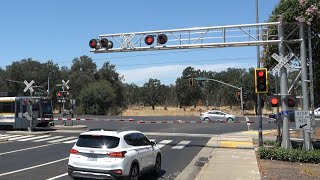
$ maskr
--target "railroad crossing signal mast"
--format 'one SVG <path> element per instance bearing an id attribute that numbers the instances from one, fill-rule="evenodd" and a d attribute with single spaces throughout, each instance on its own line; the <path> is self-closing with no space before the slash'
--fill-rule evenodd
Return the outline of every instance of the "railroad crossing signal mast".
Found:
<path id="1" fill-rule="evenodd" d="M 203 48 L 239 47 L 240 46 L 255 46 L 277 44 L 279 48 L 279 57 L 281 58 L 285 57 L 286 51 L 286 46 L 292 52 L 288 44 L 293 43 L 300 43 L 301 57 L 301 70 L 303 73 L 301 80 L 303 83 L 303 97 L 304 110 L 308 109 L 307 79 L 306 70 L 307 63 L 306 58 L 305 37 L 303 36 L 305 23 L 298 23 L 299 27 L 290 32 L 288 36 L 285 36 L 284 25 L 282 22 L 271 22 L 269 23 L 263 23 L 236 25 L 224 26 L 202 27 L 167 30 L 151 31 L 124 33 L 112 34 L 101 34 L 98 38 L 90 40 L 89 45 L 91 48 L 91 52 L 97 53 L 131 52 L 165 50 L 177 50 Z M 287 70 L 281 65 L 278 71 L 281 77 L 280 88 L 280 93 L 283 99 L 288 93 Z M 284 122 L 282 148 L 291 148 L 288 122 L 288 118 L 284 116 L 283 121 Z M 298 28 L 299 30 L 299 39 L 289 39 L 291 36 Z M 262 146 L 262 132 L 259 131 L 259 146 Z M 282 103 L 282 110 L 285 111 L 288 109 L 287 104 Z M 259 130 L 262 126 L 262 121 L 259 121 Z M 305 141 L 306 144 L 310 144 L 310 139 Z M 261 116 L 261 106 L 257 112 L 260 112 L 259 116 Z M 305 149 L 310 149 L 309 145 Z M 311 45 L 309 45 L 309 49 L 311 50 Z M 293 24 L 290 25 L 297 25 L 297 23 Z"/>

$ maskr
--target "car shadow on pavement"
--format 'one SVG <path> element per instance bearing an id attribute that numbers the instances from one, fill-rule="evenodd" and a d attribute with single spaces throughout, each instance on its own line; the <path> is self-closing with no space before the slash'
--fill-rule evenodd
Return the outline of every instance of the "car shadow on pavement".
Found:
<path id="1" fill-rule="evenodd" d="M 158 176 L 152 173 L 145 173 L 138 179 L 141 180 L 152 180 L 165 179 L 165 177 L 163 177 L 166 173 L 166 171 L 165 170 L 161 170 L 160 175 L 161 176 Z"/>

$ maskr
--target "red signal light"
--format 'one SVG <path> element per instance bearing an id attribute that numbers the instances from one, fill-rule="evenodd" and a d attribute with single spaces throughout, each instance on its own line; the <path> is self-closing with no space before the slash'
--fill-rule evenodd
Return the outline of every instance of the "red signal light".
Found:
<path id="1" fill-rule="evenodd" d="M 149 45 L 153 44 L 154 40 L 154 36 L 152 35 L 147 35 L 145 38 L 145 42 L 148 46 Z"/>
<path id="2" fill-rule="evenodd" d="M 259 77 L 263 77 L 264 75 L 264 71 L 258 71 L 258 75 Z"/>
<path id="3" fill-rule="evenodd" d="M 95 39 L 91 39 L 89 42 L 90 49 L 91 48 L 97 48 L 98 46 L 98 41 Z"/>
<path id="4" fill-rule="evenodd" d="M 57 94 L 57 97 L 61 97 L 62 95 L 61 91 L 60 93 L 59 91 Z"/>
<path id="5" fill-rule="evenodd" d="M 270 98 L 270 103 L 271 107 L 278 107 L 279 105 L 279 97 L 275 96 Z"/>
<path id="6" fill-rule="evenodd" d="M 267 93 L 268 91 L 268 79 L 267 68 L 256 68 L 255 71 L 255 89 L 256 93 Z"/>

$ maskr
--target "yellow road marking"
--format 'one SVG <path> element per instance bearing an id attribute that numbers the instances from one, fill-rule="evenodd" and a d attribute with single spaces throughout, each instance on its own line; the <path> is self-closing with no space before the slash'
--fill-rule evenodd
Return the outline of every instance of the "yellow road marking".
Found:
<path id="1" fill-rule="evenodd" d="M 235 141 L 220 141 L 220 147 L 229 147 L 233 148 L 243 146 L 253 146 L 253 143 L 251 142 Z"/>

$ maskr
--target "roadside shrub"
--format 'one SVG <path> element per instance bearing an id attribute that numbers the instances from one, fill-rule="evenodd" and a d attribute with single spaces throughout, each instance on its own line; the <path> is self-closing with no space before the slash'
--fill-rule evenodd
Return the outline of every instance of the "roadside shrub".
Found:
<path id="1" fill-rule="evenodd" d="M 266 140 L 262 143 L 266 146 L 270 146 L 279 147 L 280 146 L 280 142 L 273 141 L 269 140 Z"/>
<path id="2" fill-rule="evenodd" d="M 313 150 L 307 151 L 300 149 L 286 149 L 279 147 L 260 147 L 258 150 L 258 157 L 261 159 L 266 159 L 283 161 L 294 162 L 313 163 L 320 163 L 320 150 Z"/>

